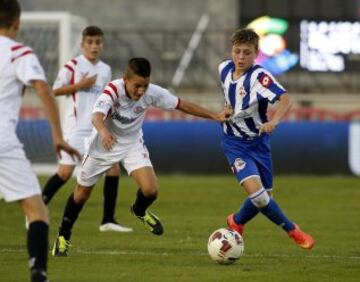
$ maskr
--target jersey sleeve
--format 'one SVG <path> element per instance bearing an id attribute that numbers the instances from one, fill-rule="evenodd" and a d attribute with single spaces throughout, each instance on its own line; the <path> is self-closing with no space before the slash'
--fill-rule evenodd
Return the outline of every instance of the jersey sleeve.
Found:
<path id="1" fill-rule="evenodd" d="M 57 77 L 53 85 L 53 89 L 57 89 L 61 87 L 70 85 L 75 83 L 74 78 L 75 80 L 75 70 L 76 64 L 73 62 L 75 61 L 71 61 L 64 65 L 64 67 L 59 70 Z"/>
<path id="2" fill-rule="evenodd" d="M 12 60 L 14 64 L 16 74 L 19 80 L 24 84 L 28 86 L 31 86 L 31 81 L 36 80 L 41 80 L 46 82 L 46 77 L 43 69 L 37 57 L 33 52 L 31 48 L 26 47 L 21 49 L 21 53 L 20 51 Z"/>
<path id="3" fill-rule="evenodd" d="M 105 88 L 102 93 L 97 99 L 94 105 L 93 112 L 94 113 L 99 112 L 105 114 L 103 115 L 107 115 L 113 106 L 115 102 L 119 97 L 119 92 L 116 86 L 113 82 L 109 82 Z"/>
<path id="4" fill-rule="evenodd" d="M 267 100 L 271 103 L 273 103 L 279 99 L 279 97 L 287 92 L 279 82 L 267 71 L 263 69 L 258 73 L 255 83 L 257 88 L 257 93 Z"/>
<path id="5" fill-rule="evenodd" d="M 166 110 L 172 110 L 176 109 L 179 103 L 179 98 L 172 94 L 166 89 L 156 85 L 151 85 L 149 86 L 149 90 L 152 95 L 153 99 L 152 100 L 152 106 Z"/>

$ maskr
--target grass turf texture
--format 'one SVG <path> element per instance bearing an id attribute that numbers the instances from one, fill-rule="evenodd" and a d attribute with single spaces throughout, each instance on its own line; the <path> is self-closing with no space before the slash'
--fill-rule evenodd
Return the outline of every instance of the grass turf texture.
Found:
<path id="1" fill-rule="evenodd" d="M 232 176 L 187 176 L 183 175 L 165 176 L 159 175 L 160 197 L 150 209 L 161 218 L 165 231 L 163 236 L 154 236 L 135 218 L 129 213 L 129 207 L 134 200 L 137 187 L 126 175 L 121 179 L 117 210 L 117 218 L 119 222 L 136 230 L 132 233 L 101 233 L 98 229 L 102 214 L 102 181 L 97 185 L 73 229 L 72 246 L 68 258 L 56 258 L 49 256 L 49 277 L 52 282 L 65 281 L 109 282 L 114 281 L 152 281 L 156 282 L 169 281 L 199 282 L 204 281 L 249 281 L 253 282 L 276 281 L 292 282 L 313 281 L 359 281 L 360 273 L 360 246 L 359 242 L 360 220 L 360 179 L 353 177 L 279 177 L 275 179 L 274 192 L 275 198 L 289 217 L 315 237 L 316 245 L 312 251 L 305 251 L 296 246 L 281 229 L 271 223 L 260 214 L 245 227 L 245 254 L 236 264 L 228 266 L 218 265 L 208 257 L 206 248 L 208 237 L 215 229 L 225 226 L 226 216 L 230 213 L 237 210 L 245 195 Z M 24 218 L 17 204 L 5 204 L 1 202 L 0 207 L 0 281 L 29 281 L 25 240 Z M 74 186 L 74 181 L 70 181 L 58 193 L 49 206 L 51 217 L 50 245 L 53 244 L 66 200 Z M 43 186 L 47 177 L 40 177 Z"/>

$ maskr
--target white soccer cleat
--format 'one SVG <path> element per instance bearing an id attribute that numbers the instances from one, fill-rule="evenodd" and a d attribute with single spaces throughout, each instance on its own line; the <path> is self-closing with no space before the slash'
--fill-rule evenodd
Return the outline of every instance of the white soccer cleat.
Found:
<path id="1" fill-rule="evenodd" d="M 103 224 L 99 226 L 99 230 L 102 232 L 106 232 L 110 231 L 117 232 L 132 232 L 133 230 L 132 228 L 123 226 L 117 223 L 108 222 L 108 223 Z"/>

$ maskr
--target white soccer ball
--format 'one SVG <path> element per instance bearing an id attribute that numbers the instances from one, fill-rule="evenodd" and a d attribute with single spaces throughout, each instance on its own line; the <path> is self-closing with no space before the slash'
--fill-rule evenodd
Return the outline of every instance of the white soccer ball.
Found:
<path id="1" fill-rule="evenodd" d="M 220 264 L 232 264 L 240 258 L 243 253 L 244 249 L 244 242 L 242 236 L 237 232 L 233 230 L 226 228 L 220 228 L 213 232 L 210 236 L 208 242 L 208 252 L 211 258 Z"/>

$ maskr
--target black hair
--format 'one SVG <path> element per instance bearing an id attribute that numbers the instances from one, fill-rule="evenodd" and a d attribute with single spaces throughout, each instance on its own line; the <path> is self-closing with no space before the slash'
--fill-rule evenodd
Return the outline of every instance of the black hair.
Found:
<path id="1" fill-rule="evenodd" d="M 16 0 L 0 0 L 0 28 L 9 28 L 14 22 L 16 20 L 20 17 L 21 11 L 20 5 L 18 1 Z"/>
<path id="2" fill-rule="evenodd" d="M 82 35 L 83 39 L 85 38 L 83 37 L 90 36 L 99 36 L 103 37 L 104 35 L 104 34 L 101 28 L 100 28 L 96 26 L 88 26 L 83 30 Z"/>
<path id="3" fill-rule="evenodd" d="M 131 58 L 128 62 L 126 73 L 127 76 L 130 77 L 135 74 L 142 77 L 149 77 L 151 73 L 151 65 L 149 61 L 145 58 L 138 57 L 136 58 Z"/>

